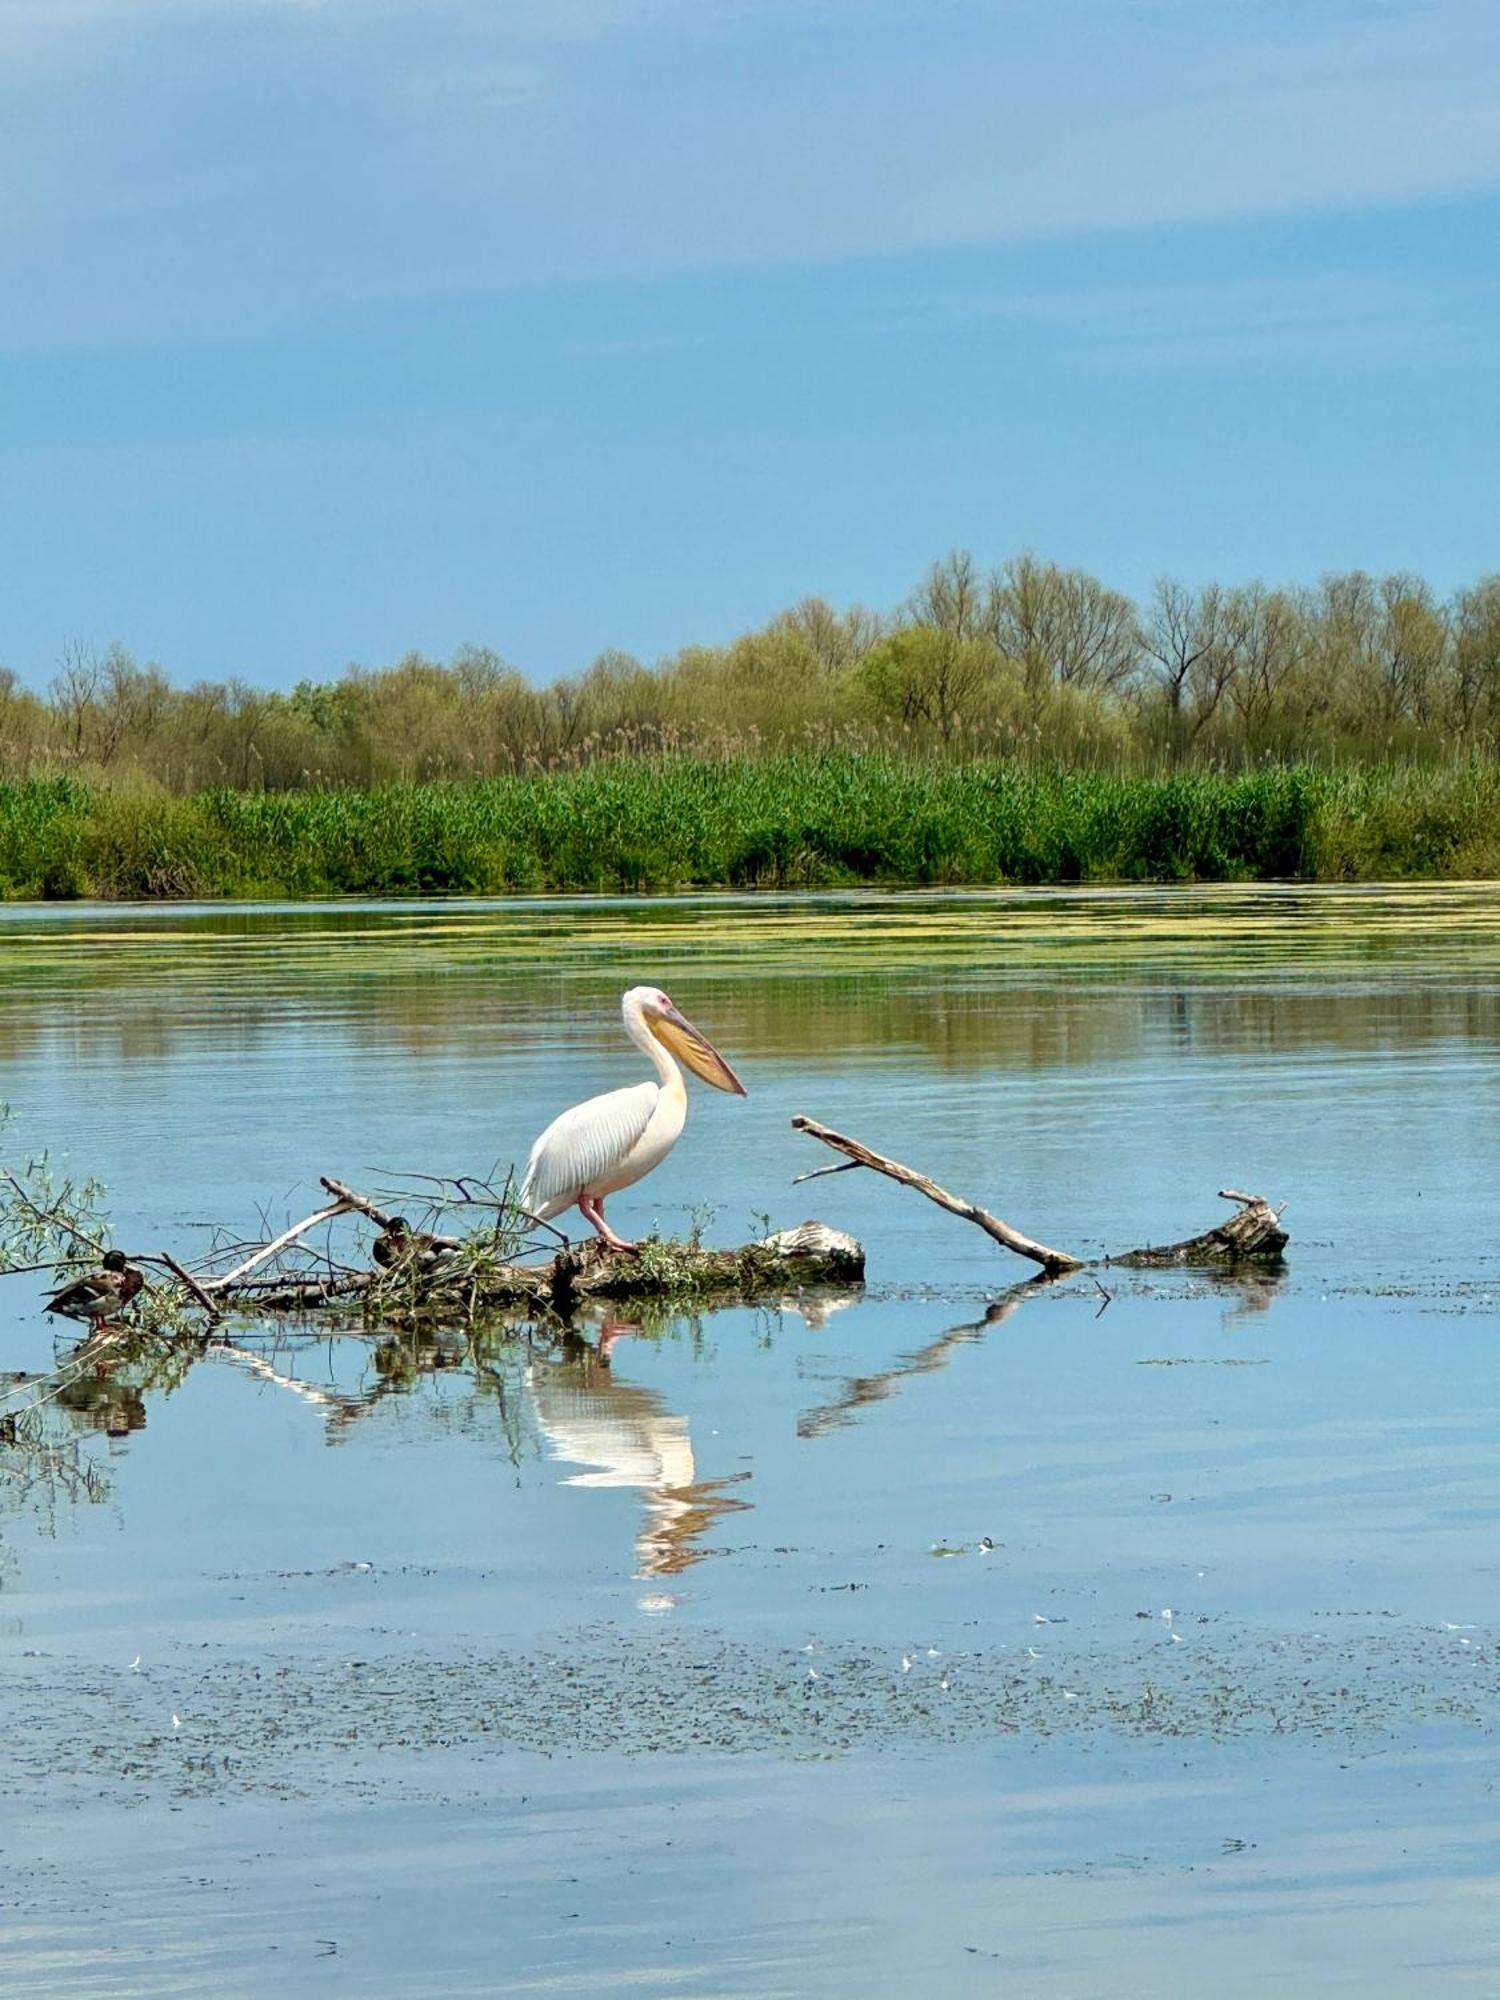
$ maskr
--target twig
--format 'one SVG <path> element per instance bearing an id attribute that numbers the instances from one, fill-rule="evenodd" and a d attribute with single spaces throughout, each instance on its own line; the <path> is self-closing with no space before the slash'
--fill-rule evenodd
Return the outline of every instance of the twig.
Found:
<path id="1" fill-rule="evenodd" d="M 204 1288 L 221 1292 L 311 1229 L 349 1211 L 355 1204 L 341 1198 L 333 1205 L 319 1210 L 261 1247 L 250 1257 L 227 1273 L 204 1280 Z"/>
<path id="2" fill-rule="evenodd" d="M 330 1176 L 320 1176 L 321 1184 L 338 1199 L 340 1213 L 352 1210 L 362 1213 L 385 1230 L 389 1230 L 394 1216 L 378 1207 L 366 1197 Z M 444 1248 L 457 1249 L 462 1247 L 462 1238 L 433 1234 L 429 1232 L 433 1243 Z"/>
<path id="3" fill-rule="evenodd" d="M 219 1309 L 194 1277 L 169 1253 L 162 1251 L 159 1258 L 185 1287 L 193 1298 L 207 1311 L 212 1322 L 220 1317 Z"/>
<path id="4" fill-rule="evenodd" d="M 864 1165 L 864 1161 L 852 1159 L 835 1165 L 823 1167 L 793 1177 L 790 1185 L 795 1186 L 823 1177 L 852 1171 Z"/>
<path id="5" fill-rule="evenodd" d="M 38 1222 L 67 1235 L 76 1241 L 86 1243 L 96 1254 L 103 1255 L 107 1247 L 104 1241 L 89 1234 L 63 1219 L 55 1212 L 40 1207 L 11 1172 L 7 1171 L 2 1176 Z"/>
<path id="6" fill-rule="evenodd" d="M 97 1252 L 92 1252 L 87 1256 L 77 1256 L 70 1258 L 49 1258 L 35 1263 L 0 1266 L 0 1278 L 17 1275 L 38 1273 L 44 1271 L 49 1272 L 66 1269 L 79 1265 L 91 1265 L 97 1260 Z"/>
<path id="7" fill-rule="evenodd" d="M 802 1114 L 793 1117 L 791 1126 L 848 1155 L 853 1164 L 866 1166 L 920 1192 L 945 1210 L 972 1222 L 1003 1247 L 1038 1264 L 1052 1277 L 1081 1267 L 1082 1260 L 1034 1241 L 987 1211 L 947 1191 L 922 1173 L 873 1151 L 860 1142 L 839 1133 Z"/>

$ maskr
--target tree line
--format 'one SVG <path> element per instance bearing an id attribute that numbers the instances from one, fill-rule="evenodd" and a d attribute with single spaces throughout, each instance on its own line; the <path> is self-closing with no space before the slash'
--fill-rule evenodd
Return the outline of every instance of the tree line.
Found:
<path id="1" fill-rule="evenodd" d="M 1490 576 L 1444 599 L 1413 574 L 1335 573 L 1310 586 L 1190 585 L 1164 577 L 1141 605 L 1085 572 L 1023 554 L 989 570 L 960 550 L 937 564 L 895 612 L 841 611 L 811 597 L 724 646 L 690 646 L 654 665 L 608 651 L 584 670 L 539 687 L 493 650 L 467 646 L 445 664 L 414 654 L 386 667 L 350 666 L 338 677 L 272 693 L 233 679 L 178 687 L 121 648 L 69 647 L 46 693 L 33 692 L 0 668 L 0 778 L 68 775 L 112 785 L 149 784 L 182 794 L 220 787 L 279 791 L 485 777 L 634 756 L 708 756 L 876 745 L 950 759 L 1002 755 L 1029 764 L 1135 769 L 1401 758 L 1423 761 L 1500 752 L 1500 576 Z"/>

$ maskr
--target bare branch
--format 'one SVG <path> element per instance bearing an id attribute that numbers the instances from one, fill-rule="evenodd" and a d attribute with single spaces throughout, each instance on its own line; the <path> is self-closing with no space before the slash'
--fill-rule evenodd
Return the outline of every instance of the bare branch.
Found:
<path id="1" fill-rule="evenodd" d="M 794 1177 L 790 1184 L 796 1186 L 820 1178 L 855 1170 L 865 1164 L 862 1160 L 852 1159 L 835 1165 L 822 1167 Z"/>
<path id="2" fill-rule="evenodd" d="M 232 1285 L 312 1229 L 349 1211 L 358 1204 L 342 1198 L 334 1204 L 311 1214 L 270 1242 L 263 1245 L 251 1256 L 229 1272 L 203 1280 L 205 1290 L 221 1291 Z"/>
<path id="3" fill-rule="evenodd" d="M 378 1207 L 369 1199 L 330 1176 L 320 1176 L 321 1184 L 337 1198 L 340 1211 L 354 1210 L 365 1215 L 385 1230 L 389 1229 L 394 1218 L 392 1214 Z M 454 1249 L 462 1248 L 462 1238 L 432 1234 L 431 1241 L 440 1247 Z"/>
<path id="4" fill-rule="evenodd" d="M 1081 1267 L 1081 1259 L 1038 1243 L 980 1207 L 946 1191 L 928 1177 L 911 1168 L 875 1152 L 858 1141 L 838 1133 L 801 1113 L 792 1118 L 792 1128 L 803 1131 L 849 1157 L 853 1164 L 866 1166 L 914 1189 L 949 1212 L 974 1223 L 1001 1246 L 1040 1265 L 1052 1277 Z"/>
<path id="5" fill-rule="evenodd" d="M 220 1316 L 218 1308 L 199 1283 L 171 1254 L 164 1251 L 160 1253 L 160 1260 L 177 1278 L 194 1298 L 209 1314 L 211 1323 Z"/>

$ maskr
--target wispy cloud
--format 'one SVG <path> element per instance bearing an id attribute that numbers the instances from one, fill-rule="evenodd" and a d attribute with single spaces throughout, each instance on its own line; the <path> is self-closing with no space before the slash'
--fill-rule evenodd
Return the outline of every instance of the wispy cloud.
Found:
<path id="1" fill-rule="evenodd" d="M 1487 0 L 1194 0 L 551 0 L 0 0 L 0 340 L 121 339 L 296 323 L 325 312 L 531 284 L 841 258 L 1168 224 L 1415 201 L 1500 187 L 1500 11 Z"/>
<path id="2" fill-rule="evenodd" d="M 1048 328 L 1111 367 L 1241 369 L 1263 365 L 1283 369 L 1308 363 L 1384 367 L 1420 356 L 1454 358 L 1488 343 L 1500 314 L 1500 282 L 1412 281 L 1397 271 L 1281 269 L 1215 278 L 1164 280 L 1146 284 L 1070 285 L 971 299 L 955 309 L 973 320 Z"/>

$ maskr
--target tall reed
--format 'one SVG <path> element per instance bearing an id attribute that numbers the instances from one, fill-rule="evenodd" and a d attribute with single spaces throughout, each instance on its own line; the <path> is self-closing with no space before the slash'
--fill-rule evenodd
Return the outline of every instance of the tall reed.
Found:
<path id="1" fill-rule="evenodd" d="M 181 798 L 156 790 L 95 790 L 65 779 L 0 785 L 0 895 L 10 898 L 465 895 L 570 890 L 637 893 L 700 886 L 792 888 L 861 883 L 927 885 L 1191 880 L 1447 878 L 1500 875 L 1500 766 L 1484 761 L 1440 767 L 1270 767 L 1237 775 L 1202 771 L 1164 775 L 1035 769 L 996 759 L 959 764 L 905 759 L 880 751 L 805 752 L 782 756 L 620 761 L 477 782 L 285 793 L 211 791 Z"/>

